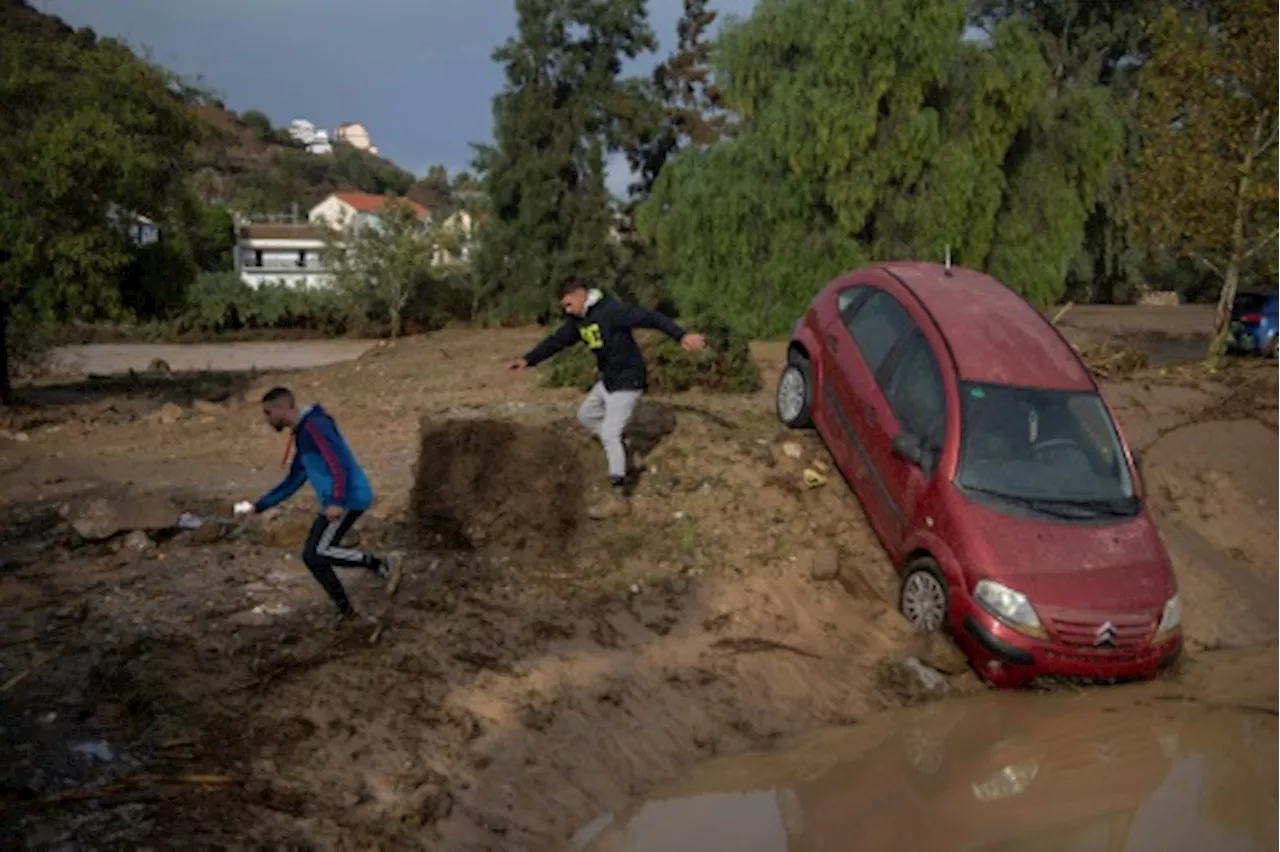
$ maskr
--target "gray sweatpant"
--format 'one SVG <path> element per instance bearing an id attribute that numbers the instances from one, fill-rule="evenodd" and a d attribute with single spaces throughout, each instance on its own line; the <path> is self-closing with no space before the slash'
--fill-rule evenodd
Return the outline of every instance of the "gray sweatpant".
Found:
<path id="1" fill-rule="evenodd" d="M 623 434 L 642 395 L 642 391 L 634 390 L 607 391 L 602 382 L 597 382 L 581 405 L 577 415 L 580 422 L 600 440 L 605 450 L 610 478 L 616 480 L 624 478 L 627 473 L 627 458 L 623 440 Z"/>

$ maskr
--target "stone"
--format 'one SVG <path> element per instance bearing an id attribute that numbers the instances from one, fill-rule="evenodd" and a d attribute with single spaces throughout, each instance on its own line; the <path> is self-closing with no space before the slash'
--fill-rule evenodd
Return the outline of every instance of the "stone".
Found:
<path id="1" fill-rule="evenodd" d="M 815 581 L 826 582 L 836 579 L 840 574 L 840 568 L 839 553 L 832 547 L 821 547 L 812 554 L 809 571 L 810 577 Z"/>
<path id="2" fill-rule="evenodd" d="M 208 400 L 198 399 L 191 403 L 192 410 L 198 413 L 206 415 L 217 415 L 222 414 L 225 410 L 224 406 Z"/>
<path id="3" fill-rule="evenodd" d="M 154 548 L 154 543 L 144 530 L 132 530 L 123 538 L 123 545 L 125 549 L 140 553 L 149 551 Z"/>
<path id="4" fill-rule="evenodd" d="M 803 455 L 803 449 L 800 444 L 793 442 L 787 442 L 782 445 L 782 452 L 789 458 L 799 460 Z"/>
<path id="5" fill-rule="evenodd" d="M 901 664 L 902 670 L 909 680 L 925 695 L 933 697 L 940 697 L 946 694 L 949 688 L 946 676 L 926 665 L 914 657 L 907 657 Z"/>
<path id="6" fill-rule="evenodd" d="M 909 644 L 908 656 L 916 658 L 925 665 L 946 675 L 959 675 L 969 670 L 969 662 L 961 650 L 943 633 L 939 632 L 918 633 Z"/>
<path id="7" fill-rule="evenodd" d="M 69 504 L 65 509 L 65 515 L 75 533 L 81 538 L 88 541 L 103 541 L 123 532 L 141 531 L 154 532 L 169 529 L 175 525 L 179 512 L 176 506 L 166 498 L 155 495 L 126 494 L 109 497 L 88 498 Z"/>
<path id="8" fill-rule="evenodd" d="M 174 403 L 168 402 L 150 415 L 150 419 L 160 423 L 168 425 L 177 422 L 183 415 L 183 411 L 181 407 Z"/>

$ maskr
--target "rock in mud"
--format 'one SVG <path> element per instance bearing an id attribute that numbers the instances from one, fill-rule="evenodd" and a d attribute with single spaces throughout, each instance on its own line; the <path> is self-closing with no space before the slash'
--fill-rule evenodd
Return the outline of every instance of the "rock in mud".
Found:
<path id="1" fill-rule="evenodd" d="M 127 534 L 123 540 L 123 546 L 125 550 L 141 553 L 149 551 L 154 548 L 154 543 L 145 531 L 135 529 Z"/>
<path id="2" fill-rule="evenodd" d="M 175 403 L 168 402 L 149 416 L 149 419 L 166 425 L 174 423 L 181 419 L 183 415 L 183 409 Z"/>
<path id="3" fill-rule="evenodd" d="M 123 532 L 141 531 L 154 532 L 168 529 L 174 526 L 179 513 L 178 508 L 170 501 L 160 496 L 134 494 L 92 498 L 69 504 L 64 508 L 64 514 L 76 534 L 86 541 L 103 541 Z"/>
<path id="4" fill-rule="evenodd" d="M 940 697 L 948 692 L 948 683 L 946 677 L 938 671 L 926 665 L 914 657 L 908 657 L 900 663 L 902 671 L 909 683 L 914 686 L 917 693 L 932 697 Z"/>
<path id="5" fill-rule="evenodd" d="M 932 632 L 916 635 L 910 644 L 907 654 L 908 658 L 915 658 L 925 665 L 945 675 L 957 675 L 968 671 L 969 665 L 967 659 L 957 646 L 948 639 L 944 633 Z"/>
<path id="6" fill-rule="evenodd" d="M 840 563 L 838 551 L 831 547 L 821 547 L 812 554 L 809 571 L 811 579 L 821 582 L 826 582 L 834 580 L 840 575 Z"/>

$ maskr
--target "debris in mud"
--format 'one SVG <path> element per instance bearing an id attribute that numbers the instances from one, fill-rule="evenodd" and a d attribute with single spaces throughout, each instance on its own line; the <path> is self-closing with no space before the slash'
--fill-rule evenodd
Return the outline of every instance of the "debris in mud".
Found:
<path id="1" fill-rule="evenodd" d="M 925 665 L 945 675 L 957 675 L 969 671 L 969 663 L 963 652 L 942 633 L 937 631 L 917 634 L 908 645 L 908 658 L 915 658 Z"/>
<path id="2" fill-rule="evenodd" d="M 179 509 L 166 498 L 154 495 L 128 494 L 118 494 L 111 497 L 97 497 L 66 504 L 61 513 L 80 537 L 88 541 L 103 541 L 123 532 L 141 531 L 146 532 L 155 532 L 172 528 L 176 525 Z"/>
<path id="3" fill-rule="evenodd" d="M 826 582 L 836 579 L 840 574 L 840 568 L 839 553 L 832 547 L 821 547 L 814 552 L 811 558 L 809 573 L 811 578 L 820 582 Z"/>
<path id="4" fill-rule="evenodd" d="M 1081 348 L 1073 346 L 1095 376 L 1105 378 L 1132 373 L 1146 368 L 1150 364 L 1146 349 L 1113 344 L 1108 342 L 1098 345 Z"/>
<path id="5" fill-rule="evenodd" d="M 576 446 L 553 428 L 482 419 L 423 421 L 420 452 L 409 504 L 409 524 L 423 544 L 462 548 L 490 548 L 531 555 L 561 552 L 575 532 L 582 514 L 583 472 Z"/>

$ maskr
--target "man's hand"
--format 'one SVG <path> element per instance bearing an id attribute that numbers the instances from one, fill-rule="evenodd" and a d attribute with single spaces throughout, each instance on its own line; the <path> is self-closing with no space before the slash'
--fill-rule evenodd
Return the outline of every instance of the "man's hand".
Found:
<path id="1" fill-rule="evenodd" d="M 522 358 L 509 363 L 509 370 L 518 372 L 528 367 L 526 359 Z"/>
<path id="2" fill-rule="evenodd" d="M 703 335 L 691 333 L 683 336 L 680 342 L 683 349 L 689 352 L 698 352 L 704 349 L 706 342 Z"/>
<path id="3" fill-rule="evenodd" d="M 326 518 L 331 521 L 336 521 L 342 516 L 345 510 L 341 506 L 332 505 L 325 508 L 323 513 Z"/>

